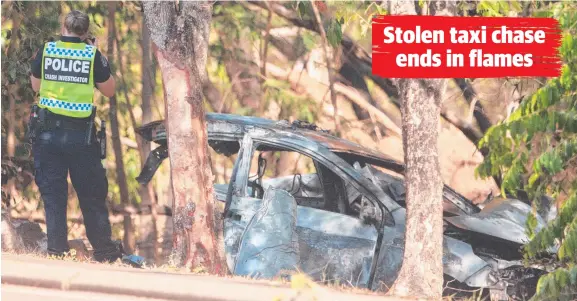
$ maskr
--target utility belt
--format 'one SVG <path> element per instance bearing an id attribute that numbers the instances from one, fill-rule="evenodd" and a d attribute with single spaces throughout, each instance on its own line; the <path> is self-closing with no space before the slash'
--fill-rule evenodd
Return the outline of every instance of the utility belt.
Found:
<path id="1" fill-rule="evenodd" d="M 85 131 L 86 133 L 85 145 L 90 146 L 96 139 L 100 146 L 100 156 L 102 160 L 106 157 L 106 126 L 105 121 L 101 121 L 100 131 L 96 132 L 94 121 L 96 114 L 96 107 L 93 107 L 90 117 L 86 118 L 76 118 L 64 116 L 52 113 L 47 109 L 38 107 L 36 104 L 32 106 L 28 126 L 28 131 L 27 135 L 30 143 L 34 143 L 38 135 L 43 132 L 59 129 L 81 131 Z"/>

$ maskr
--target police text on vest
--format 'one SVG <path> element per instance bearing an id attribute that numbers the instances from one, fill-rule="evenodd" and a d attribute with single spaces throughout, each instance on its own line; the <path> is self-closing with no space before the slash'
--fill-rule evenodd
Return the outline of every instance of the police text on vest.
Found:
<path id="1" fill-rule="evenodd" d="M 44 79 L 54 81 L 72 83 L 88 84 L 89 83 L 91 67 L 91 61 L 75 59 L 64 58 L 44 57 Z"/>

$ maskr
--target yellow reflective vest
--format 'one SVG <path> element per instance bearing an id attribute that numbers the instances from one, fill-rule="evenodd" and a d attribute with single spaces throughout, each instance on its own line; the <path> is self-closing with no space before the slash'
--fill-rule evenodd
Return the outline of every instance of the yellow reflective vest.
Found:
<path id="1" fill-rule="evenodd" d="M 49 42 L 45 44 L 42 60 L 42 72 L 40 89 L 39 94 L 39 107 L 47 109 L 53 113 L 71 117 L 82 118 L 89 117 L 91 113 L 94 91 L 94 78 L 93 80 L 94 59 L 96 55 L 96 47 L 83 43 L 73 43 L 59 41 L 55 42 Z"/>

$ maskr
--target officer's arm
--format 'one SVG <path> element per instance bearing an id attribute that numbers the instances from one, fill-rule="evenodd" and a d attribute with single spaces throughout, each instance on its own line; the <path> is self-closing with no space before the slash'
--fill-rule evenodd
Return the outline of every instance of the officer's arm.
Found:
<path id="1" fill-rule="evenodd" d="M 41 80 L 33 75 L 30 76 L 30 77 L 32 88 L 35 92 L 38 92 L 40 88 Z"/>
<path id="2" fill-rule="evenodd" d="M 114 79 L 111 75 L 108 80 L 102 83 L 96 83 L 97 88 L 103 95 L 107 97 L 111 97 L 114 96 L 115 92 L 115 81 Z"/>
<path id="3" fill-rule="evenodd" d="M 105 57 L 98 50 L 95 58 L 94 79 L 96 84 L 96 88 L 106 97 L 110 97 L 114 96 L 115 92 L 116 86 L 115 80 L 111 73 L 109 64 Z"/>

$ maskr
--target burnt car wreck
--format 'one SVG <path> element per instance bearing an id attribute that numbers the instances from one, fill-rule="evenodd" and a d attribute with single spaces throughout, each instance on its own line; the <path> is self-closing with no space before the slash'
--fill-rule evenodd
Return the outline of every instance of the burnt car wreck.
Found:
<path id="1" fill-rule="evenodd" d="M 264 278 L 276 277 L 280 272 L 297 268 L 317 281 L 331 281 L 363 288 L 386 291 L 394 282 L 402 264 L 405 226 L 405 192 L 402 176 L 404 165 L 384 155 L 345 140 L 334 137 L 307 124 L 222 114 L 210 114 L 206 115 L 209 144 L 213 150 L 226 156 L 236 155 L 232 176 L 227 184 L 215 184 L 216 199 L 224 203 L 224 245 L 228 268 L 233 274 Z M 496 300 L 521 300 L 531 296 L 539 276 L 546 271 L 538 266 L 524 267 L 520 248 L 530 240 L 525 232 L 525 223 L 531 207 L 520 201 L 510 199 L 490 202 L 483 209 L 445 185 L 443 192 L 445 233 L 443 261 L 447 295 L 482 290 Z M 316 172 L 271 178 L 266 177 L 266 152 L 294 152 L 311 160 Z M 144 185 L 152 178 L 159 165 L 167 156 L 166 132 L 161 120 L 140 127 L 139 133 L 143 138 L 160 144 L 150 155 L 138 179 Z M 257 164 L 257 175 L 253 178 L 250 174 L 251 164 Z M 547 223 L 542 217 L 537 217 L 538 229 Z"/>

